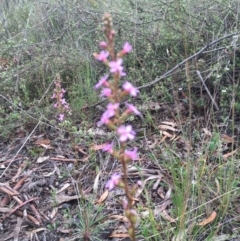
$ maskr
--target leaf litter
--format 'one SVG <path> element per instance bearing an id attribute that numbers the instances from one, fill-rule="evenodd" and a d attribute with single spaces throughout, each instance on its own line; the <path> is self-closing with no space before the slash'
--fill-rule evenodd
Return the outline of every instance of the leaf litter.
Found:
<path id="1" fill-rule="evenodd" d="M 4 147 L 4 156 L 2 149 L 0 158 L 3 171 L 10 162 L 11 164 L 5 175 L 1 178 L 0 193 L 2 197 L 0 205 L 0 215 L 4 229 L 3 238 L 12 237 L 19 240 L 29 239 L 36 240 L 53 240 L 53 236 L 57 236 L 63 240 L 77 236 L 74 230 L 82 222 L 77 216 L 84 213 L 86 221 L 89 210 L 84 211 L 85 205 L 91 205 L 91 212 L 98 213 L 98 209 L 102 206 L 103 210 L 97 215 L 103 218 L 101 222 L 103 228 L 99 230 L 99 223 L 93 224 L 89 229 L 97 228 L 100 238 L 102 233 L 102 240 L 120 240 L 127 237 L 127 221 L 123 214 L 122 202 L 123 194 L 118 188 L 110 192 L 105 189 L 105 183 L 113 172 L 121 172 L 120 166 L 111 158 L 106 167 L 104 163 L 108 158 L 101 150 L 104 144 L 96 145 L 98 139 L 106 143 L 110 135 L 102 131 L 91 129 L 91 136 L 95 138 L 89 142 L 89 138 L 84 139 L 81 134 L 81 143 L 76 144 L 69 138 L 59 137 L 59 132 L 43 133 L 36 133 L 17 156 L 13 157 L 22 144 L 21 139 L 14 139 L 10 145 Z M 156 220 L 162 217 L 169 223 L 176 223 L 177 217 L 172 214 L 171 210 L 174 204 L 172 198 L 174 191 L 174 181 L 163 163 L 174 156 L 180 159 L 182 167 L 185 167 L 184 160 L 189 150 L 194 151 L 193 147 L 183 135 L 179 124 L 170 118 L 157 118 L 160 109 L 164 112 L 165 106 L 152 103 L 149 109 L 158 120 L 155 124 L 160 134 L 156 135 L 156 129 L 148 131 L 146 135 L 146 140 L 136 140 L 141 154 L 138 161 L 128 168 L 130 185 L 141 179 L 143 184 L 138 188 L 134 201 L 135 208 L 141 209 L 146 206 L 145 193 L 147 192 L 155 208 L 151 210 L 139 211 L 139 217 L 143 219 L 148 218 L 151 212 Z M 238 153 L 238 148 L 232 150 L 226 146 L 235 142 L 233 137 L 226 135 L 221 135 L 219 144 L 211 157 L 221 154 L 225 161 Z M 207 144 L 213 136 L 210 128 L 202 127 L 203 137 Z M 214 211 L 209 217 L 197 224 L 200 226 L 210 225 L 216 218 Z M 98 165 L 98 171 L 91 167 L 93 149 L 97 152 L 96 157 Z M 149 158 L 151 152 L 159 158 L 158 163 Z M 204 155 L 205 163 L 209 162 L 210 156 Z M 56 228 L 46 228 L 46 222 L 50 226 Z M 21 131 L 22 140 L 26 137 Z M 67 209 L 70 216 L 65 217 Z M 141 122 L 135 124 L 140 126 Z M 173 144 L 175 148 L 170 148 Z"/>

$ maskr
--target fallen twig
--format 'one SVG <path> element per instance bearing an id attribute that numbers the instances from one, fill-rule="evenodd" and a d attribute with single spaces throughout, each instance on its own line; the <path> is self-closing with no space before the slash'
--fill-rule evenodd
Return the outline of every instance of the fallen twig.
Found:
<path id="1" fill-rule="evenodd" d="M 213 104 L 217 111 L 219 110 L 219 108 L 211 94 L 202 77 L 200 72 L 198 70 L 196 71 L 204 87 L 207 92 L 207 93 L 211 100 Z"/>

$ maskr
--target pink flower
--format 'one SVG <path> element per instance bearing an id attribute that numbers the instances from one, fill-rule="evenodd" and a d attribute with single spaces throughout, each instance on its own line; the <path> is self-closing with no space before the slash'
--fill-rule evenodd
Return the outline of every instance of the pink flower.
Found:
<path id="1" fill-rule="evenodd" d="M 118 185 L 121 179 L 121 175 L 116 173 L 112 175 L 110 181 L 109 179 L 105 186 L 107 189 L 111 190 L 117 185 Z"/>
<path id="2" fill-rule="evenodd" d="M 136 107 L 131 104 L 127 103 L 124 104 L 126 105 L 128 109 L 126 110 L 130 113 L 132 113 L 132 112 L 137 115 L 141 115 L 141 114 L 137 109 Z"/>
<path id="3" fill-rule="evenodd" d="M 129 93 L 130 95 L 134 97 L 137 96 L 137 95 L 139 91 L 138 89 L 133 86 L 130 82 L 126 81 L 123 85 L 123 89 Z"/>
<path id="4" fill-rule="evenodd" d="M 56 103 L 52 106 L 55 108 L 59 107 L 58 106 L 58 103 Z"/>
<path id="5" fill-rule="evenodd" d="M 100 121 L 96 124 L 99 126 L 103 125 L 104 124 L 108 124 L 109 120 L 110 121 L 109 119 L 115 115 L 115 111 L 111 109 L 107 109 L 102 115 Z"/>
<path id="6" fill-rule="evenodd" d="M 96 124 L 99 126 L 104 125 L 102 124 L 107 124 L 110 120 L 109 121 L 110 118 L 107 113 L 104 112 L 103 115 L 102 114 L 100 121 Z"/>
<path id="7" fill-rule="evenodd" d="M 66 109 L 70 109 L 69 104 L 65 103 L 67 104 L 64 104 L 64 108 Z"/>
<path id="8" fill-rule="evenodd" d="M 107 106 L 107 110 L 111 116 L 111 117 L 115 115 L 115 111 L 119 108 L 119 103 L 109 103 Z"/>
<path id="9" fill-rule="evenodd" d="M 104 49 L 107 47 L 107 43 L 105 41 L 101 41 L 99 44 L 100 47 Z"/>
<path id="10" fill-rule="evenodd" d="M 136 133 L 132 130 L 132 126 L 130 125 L 126 126 L 120 126 L 117 130 L 117 132 L 119 136 L 119 140 L 122 142 L 124 142 L 128 140 L 126 139 L 133 140 L 135 137 Z"/>
<path id="11" fill-rule="evenodd" d="M 121 75 L 119 76 L 124 76 L 127 74 L 123 72 L 123 69 L 122 64 L 123 60 L 120 58 L 118 59 L 116 60 L 118 61 L 111 61 L 109 64 L 111 74 L 112 73 L 118 73 Z"/>
<path id="12" fill-rule="evenodd" d="M 107 143 L 102 149 L 102 150 L 110 153 L 111 155 L 113 152 L 113 143 Z"/>
<path id="13" fill-rule="evenodd" d="M 105 51 L 101 51 L 99 54 L 95 54 L 94 57 L 98 60 L 104 62 L 106 61 L 108 56 L 109 56 L 109 52 Z"/>
<path id="14" fill-rule="evenodd" d="M 64 98 L 60 100 L 63 105 L 66 105 L 67 104 L 65 98 Z"/>
<path id="15" fill-rule="evenodd" d="M 103 88 L 100 96 L 103 97 L 105 97 L 103 96 L 107 97 L 111 96 L 112 92 L 113 91 L 109 88 Z"/>
<path id="16" fill-rule="evenodd" d="M 98 121 L 98 126 L 100 126 L 104 124 L 108 124 L 109 120 L 110 121 L 109 119 L 115 115 L 115 111 L 119 108 L 119 103 L 109 103 L 107 106 L 107 110 L 103 113 L 101 118 L 99 122 Z"/>
<path id="17" fill-rule="evenodd" d="M 59 114 L 59 116 L 58 120 L 62 122 L 64 119 L 64 114 Z"/>
<path id="18" fill-rule="evenodd" d="M 107 80 L 109 76 L 110 75 L 106 75 L 104 76 L 103 76 L 95 86 L 96 90 L 97 89 L 101 86 L 108 86 L 108 84 Z"/>
<path id="19" fill-rule="evenodd" d="M 123 53 L 125 54 L 129 53 L 132 49 L 132 46 L 127 42 L 126 42 L 123 47 Z"/>
<path id="20" fill-rule="evenodd" d="M 134 146 L 134 150 L 130 151 L 131 150 L 125 150 L 124 153 L 127 157 L 128 158 L 134 161 L 137 160 L 138 160 L 138 156 L 137 151 L 138 149 L 135 147 Z"/>
<path id="21" fill-rule="evenodd" d="M 54 92 L 51 98 L 52 99 L 56 98 L 56 94 Z"/>

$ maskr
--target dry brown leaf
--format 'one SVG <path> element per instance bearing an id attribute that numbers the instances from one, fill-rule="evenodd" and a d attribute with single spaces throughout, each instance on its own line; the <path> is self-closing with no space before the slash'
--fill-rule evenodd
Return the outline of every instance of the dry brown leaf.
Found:
<path id="1" fill-rule="evenodd" d="M 212 137 L 212 133 L 206 128 L 202 128 L 203 132 L 207 135 L 211 137 Z"/>
<path id="2" fill-rule="evenodd" d="M 64 191 L 70 187 L 72 185 L 70 183 L 66 183 L 62 186 L 64 187 L 60 187 L 62 188 L 56 192 L 58 194 Z"/>
<path id="3" fill-rule="evenodd" d="M 172 223 L 174 222 L 175 223 L 176 222 L 175 219 L 174 219 L 168 214 L 166 210 L 164 210 L 160 213 L 161 215 L 161 216 L 165 218 L 167 220 Z"/>
<path id="4" fill-rule="evenodd" d="M 221 136 L 222 140 L 226 143 L 234 143 L 234 139 L 231 137 L 225 134 L 222 134 Z"/>
<path id="5" fill-rule="evenodd" d="M 82 159 L 69 159 L 64 157 L 60 157 L 58 156 L 56 157 L 51 157 L 50 160 L 61 161 L 70 162 L 74 162 L 78 161 L 85 162 L 86 158 L 89 158 L 89 156 Z"/>
<path id="6" fill-rule="evenodd" d="M 169 141 L 174 141 L 176 137 L 175 133 L 174 136 L 173 134 Z"/>
<path id="7" fill-rule="evenodd" d="M 67 202 L 81 198 L 81 197 L 80 195 L 70 196 L 62 194 L 58 194 L 56 197 L 56 201 L 59 205 L 60 204 L 64 202 Z"/>
<path id="8" fill-rule="evenodd" d="M 157 189 L 158 186 L 161 181 L 161 178 L 157 179 L 152 188 L 153 190 Z"/>
<path id="9" fill-rule="evenodd" d="M 164 199 L 166 200 L 170 198 L 171 196 L 171 194 L 172 190 L 170 186 L 166 194 Z"/>
<path id="10" fill-rule="evenodd" d="M 204 226 L 210 223 L 215 219 L 217 215 L 216 211 L 213 211 L 210 216 L 206 219 L 199 223 L 198 222 L 198 226 Z"/>
<path id="11" fill-rule="evenodd" d="M 73 232 L 73 229 L 65 229 L 59 228 L 56 230 L 64 234 L 68 234 Z M 61 240 L 64 241 L 64 239 Z M 61 241 L 60 239 L 59 241 Z"/>
<path id="12" fill-rule="evenodd" d="M 177 136 L 176 139 L 174 136 L 175 139 L 173 141 L 176 142 L 179 138 L 180 140 L 181 136 Z M 171 140 L 172 142 L 172 138 Z"/>
<path id="13" fill-rule="evenodd" d="M 108 237 L 113 238 L 126 238 L 130 236 L 126 233 L 115 233 L 117 234 L 112 234 Z"/>
<path id="14" fill-rule="evenodd" d="M 37 163 L 42 163 L 49 159 L 49 156 L 42 156 L 44 157 L 40 157 L 37 159 Z"/>
<path id="15" fill-rule="evenodd" d="M 172 200 L 171 199 L 167 199 L 163 202 L 162 202 L 160 206 L 156 208 L 154 212 L 161 212 L 165 210 L 168 206 L 172 204 Z"/>
<path id="16" fill-rule="evenodd" d="M 117 238 L 122 238 L 129 237 L 129 235 L 127 233 L 127 229 L 125 225 L 126 224 L 121 224 L 123 225 L 119 225 L 117 229 L 112 232 L 109 236 L 109 237 L 114 238 L 114 237 Z"/>
<path id="17" fill-rule="evenodd" d="M 11 210 L 13 209 L 9 208 L 0 207 L 0 212 L 2 213 L 6 213 L 11 212 Z"/>
<path id="18" fill-rule="evenodd" d="M 17 223 L 13 231 L 14 233 L 14 241 L 18 241 L 20 230 L 21 232 L 21 228 L 23 221 L 23 219 L 19 217 L 17 217 Z"/>
<path id="19" fill-rule="evenodd" d="M 40 144 L 40 146 L 41 146 L 45 149 L 55 149 L 50 145 Z"/>
<path id="20" fill-rule="evenodd" d="M 177 124 L 172 122 L 164 121 L 160 123 L 163 123 L 161 124 L 169 125 L 173 127 L 177 126 Z"/>
<path id="21" fill-rule="evenodd" d="M 169 130 L 174 131 L 178 131 L 178 130 L 171 126 L 165 125 L 159 125 L 158 128 L 162 130 Z"/>
<path id="22" fill-rule="evenodd" d="M 109 194 L 109 192 L 107 188 L 106 190 L 101 196 L 95 203 L 96 204 L 101 204 L 105 201 Z"/>
<path id="23" fill-rule="evenodd" d="M 90 149 L 95 151 L 103 149 L 108 143 L 104 143 L 104 144 L 97 145 L 93 144 L 90 148 Z"/>
<path id="24" fill-rule="evenodd" d="M 138 198 L 143 191 L 146 184 L 149 180 L 160 179 L 160 180 L 162 179 L 162 175 L 161 174 L 159 175 L 153 175 L 149 177 L 145 180 L 143 181 L 141 187 L 138 188 L 135 195 L 135 198 Z"/>
<path id="25" fill-rule="evenodd" d="M 157 190 L 158 195 L 163 199 L 165 198 L 165 193 L 162 186 Z"/>
<path id="26" fill-rule="evenodd" d="M 117 220 L 125 222 L 129 222 L 129 221 L 126 216 L 120 215 L 114 215 L 110 216 L 110 220 L 111 219 Z"/>
<path id="27" fill-rule="evenodd" d="M 150 109 L 151 110 L 155 110 L 155 111 L 160 109 L 162 107 L 158 104 L 160 103 L 154 102 L 148 102 L 144 104 L 138 109 L 142 111 L 143 109 L 145 111 Z"/>
<path id="28" fill-rule="evenodd" d="M 52 219 L 55 217 L 58 212 L 58 207 L 54 207 L 49 215 L 49 218 Z"/>
<path id="29" fill-rule="evenodd" d="M 93 188 L 94 193 L 97 193 L 98 186 L 99 182 L 100 174 L 101 176 L 101 171 L 99 171 L 99 172 L 96 176 L 94 181 Z"/>
<path id="30" fill-rule="evenodd" d="M 28 236 L 32 236 L 34 234 L 39 233 L 37 232 L 41 232 L 47 229 L 45 228 L 37 228 L 37 229 L 29 231 L 25 231 L 25 232 Z"/>
<path id="31" fill-rule="evenodd" d="M 149 144 L 148 146 L 150 149 L 154 149 L 158 143 L 158 141 L 159 140 L 155 139 L 153 144 Z"/>
<path id="32" fill-rule="evenodd" d="M 50 140 L 48 139 L 42 139 L 35 141 L 34 144 L 39 145 L 49 145 L 50 144 Z"/>
<path id="33" fill-rule="evenodd" d="M 169 133 L 166 131 L 162 131 L 162 133 L 163 135 L 169 137 L 167 138 L 172 138 L 173 135 Z"/>
<path id="34" fill-rule="evenodd" d="M 225 160 L 229 157 L 233 155 L 238 152 L 239 149 L 237 149 L 233 151 L 223 155 L 224 160 Z"/>
<path id="35" fill-rule="evenodd" d="M 160 144 L 164 142 L 167 138 L 167 136 L 164 136 L 159 143 Z"/>
<path id="36" fill-rule="evenodd" d="M 89 154 L 85 152 L 80 146 L 76 145 L 73 147 L 74 150 L 79 152 L 85 155 Z"/>

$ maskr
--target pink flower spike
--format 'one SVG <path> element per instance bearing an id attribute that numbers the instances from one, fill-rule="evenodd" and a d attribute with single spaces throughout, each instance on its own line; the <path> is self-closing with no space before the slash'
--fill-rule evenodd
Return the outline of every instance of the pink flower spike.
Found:
<path id="1" fill-rule="evenodd" d="M 105 41 L 101 41 L 99 44 L 100 47 L 104 49 L 107 47 L 107 43 Z"/>
<path id="2" fill-rule="evenodd" d="M 103 97 L 107 97 L 111 96 L 112 92 L 113 91 L 109 88 L 103 88 L 101 93 L 100 96 Z"/>
<path id="3" fill-rule="evenodd" d="M 108 56 L 109 56 L 109 52 L 105 51 L 101 51 L 99 54 L 95 54 L 94 57 L 98 60 L 104 62 L 106 61 Z"/>
<path id="4" fill-rule="evenodd" d="M 126 110 L 130 113 L 132 113 L 132 112 L 137 115 L 141 115 L 141 114 L 134 105 L 127 103 L 125 103 L 125 104 L 128 109 Z"/>
<path id="5" fill-rule="evenodd" d="M 130 82 L 126 81 L 123 85 L 123 89 L 129 93 L 130 95 L 134 97 L 137 96 L 137 95 L 139 91 L 138 89 L 133 86 Z"/>
<path id="6" fill-rule="evenodd" d="M 121 175 L 116 173 L 112 175 L 110 181 L 109 179 L 105 186 L 107 189 L 111 190 L 117 185 L 118 185 L 121 178 Z"/>
<path id="7" fill-rule="evenodd" d="M 133 140 L 135 137 L 136 133 L 132 130 L 132 126 L 130 125 L 126 126 L 120 126 L 117 130 L 117 134 L 118 132 L 120 142 L 124 142 L 128 140 L 129 138 L 129 140 Z"/>
<path id="8" fill-rule="evenodd" d="M 132 46 L 127 42 L 126 42 L 123 47 L 123 53 L 125 54 L 129 53 L 132 49 Z"/>
<path id="9" fill-rule="evenodd" d="M 102 150 L 110 153 L 111 155 L 113 152 L 113 143 L 107 143 L 102 149 Z"/>
<path id="10" fill-rule="evenodd" d="M 134 150 L 130 151 L 131 150 L 125 150 L 124 154 L 129 158 L 134 161 L 140 159 L 138 157 L 137 150 L 139 150 L 135 147 L 134 146 Z"/>
<path id="11" fill-rule="evenodd" d="M 64 114 L 59 114 L 59 116 L 58 120 L 62 122 L 64 119 Z"/>
<path id="12" fill-rule="evenodd" d="M 118 59 L 116 60 L 118 61 L 111 61 L 109 64 L 111 74 L 112 73 L 119 73 L 121 77 L 122 76 L 126 76 L 126 73 L 123 72 L 123 68 L 122 64 L 123 60 L 120 58 Z"/>
<path id="13" fill-rule="evenodd" d="M 108 84 L 107 80 L 109 76 L 110 75 L 106 75 L 104 76 L 103 76 L 95 86 L 96 90 L 97 89 L 102 86 L 108 86 Z"/>
<path id="14" fill-rule="evenodd" d="M 59 107 L 58 106 L 58 103 L 56 103 L 52 106 L 55 108 Z"/>

